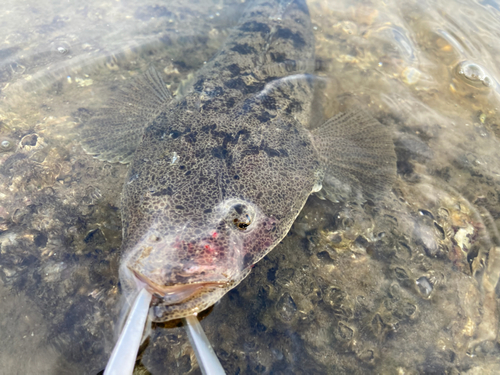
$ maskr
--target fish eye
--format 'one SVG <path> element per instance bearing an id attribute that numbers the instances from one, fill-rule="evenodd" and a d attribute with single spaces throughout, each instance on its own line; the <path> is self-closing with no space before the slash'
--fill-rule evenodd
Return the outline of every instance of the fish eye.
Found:
<path id="1" fill-rule="evenodd" d="M 236 227 L 240 230 L 245 230 L 250 226 L 251 222 L 249 215 L 246 215 L 242 218 L 237 218 L 233 219 L 233 222 Z"/>
<path id="2" fill-rule="evenodd" d="M 241 230 L 239 231 L 244 231 L 248 230 L 254 220 L 255 215 L 252 209 L 247 206 L 243 204 L 237 204 L 232 207 L 232 210 L 230 220 L 236 229 Z"/>

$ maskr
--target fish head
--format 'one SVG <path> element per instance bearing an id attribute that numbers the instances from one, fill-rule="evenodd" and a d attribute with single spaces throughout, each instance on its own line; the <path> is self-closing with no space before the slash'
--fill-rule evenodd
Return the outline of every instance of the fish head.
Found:
<path id="1" fill-rule="evenodd" d="M 252 260 L 248 248 L 268 248 L 273 243 L 273 230 L 276 230 L 276 220 L 263 214 L 254 203 L 232 198 L 222 202 L 211 210 L 200 212 L 198 217 L 190 216 L 181 224 L 170 230 L 169 221 L 158 212 L 150 223 L 148 229 L 140 231 L 141 237 L 131 242 L 132 246 L 126 250 L 126 256 L 122 262 L 121 278 L 128 280 L 127 284 L 133 285 L 134 281 L 142 283 L 156 297 L 162 306 L 172 306 L 186 311 L 186 303 L 193 306 L 192 312 L 200 311 L 214 303 L 226 292 L 237 284 L 248 273 Z M 178 314 L 170 314 L 172 318 Z"/>

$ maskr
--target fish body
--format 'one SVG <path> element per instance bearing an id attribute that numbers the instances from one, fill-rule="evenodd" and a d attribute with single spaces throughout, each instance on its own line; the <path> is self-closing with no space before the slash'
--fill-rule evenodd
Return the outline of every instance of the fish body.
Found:
<path id="1" fill-rule="evenodd" d="M 105 160 L 131 162 L 122 197 L 123 244 L 120 277 L 124 293 L 132 295 L 138 284 L 144 285 L 157 297 L 152 307 L 154 320 L 165 321 L 190 315 L 209 307 L 247 276 L 253 265 L 277 245 L 287 233 L 309 196 L 323 187 L 327 196 L 375 194 L 388 190 L 395 172 L 395 157 L 390 135 L 384 127 L 361 112 L 341 114 L 310 131 L 312 101 L 320 80 L 314 76 L 314 36 L 306 3 L 300 0 L 286 1 L 252 1 L 220 52 L 196 74 L 191 87 L 183 96 L 173 99 L 157 73 L 151 70 L 108 109 L 104 110 L 84 127 L 83 143 L 86 150 Z"/>

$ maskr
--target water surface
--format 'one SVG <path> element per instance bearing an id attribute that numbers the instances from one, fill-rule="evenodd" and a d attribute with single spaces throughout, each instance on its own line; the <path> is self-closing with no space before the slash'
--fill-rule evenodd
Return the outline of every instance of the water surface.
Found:
<path id="1" fill-rule="evenodd" d="M 495 1 L 308 1 L 315 30 L 319 75 L 329 78 L 327 117 L 357 102 L 384 124 L 393 126 L 399 176 L 387 201 L 333 204 L 312 196 L 286 239 L 255 267 L 251 275 L 217 304 L 202 323 L 228 374 L 421 373 L 496 373 L 500 367 L 498 335 L 498 278 L 500 274 L 500 152 L 499 81 L 500 4 Z M 87 1 L 78 4 L 43 0 L 38 2 L 6 0 L 0 10 L 0 331 L 4 338 L 0 344 L 1 373 L 96 374 L 104 367 L 111 348 L 119 291 L 117 275 L 121 237 L 119 195 L 127 166 L 100 162 L 85 154 L 78 143 L 78 126 L 116 90 L 151 64 L 162 72 L 172 91 L 180 90 L 191 74 L 216 52 L 246 5 L 240 1 Z M 200 374 L 184 330 L 175 323 L 154 327 L 151 338 L 141 353 L 137 374 Z"/>

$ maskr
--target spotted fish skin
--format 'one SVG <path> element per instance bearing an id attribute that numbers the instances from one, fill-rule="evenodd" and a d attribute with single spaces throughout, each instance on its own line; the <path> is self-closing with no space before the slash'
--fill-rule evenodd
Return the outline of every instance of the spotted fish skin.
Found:
<path id="1" fill-rule="evenodd" d="M 172 100 L 156 73 L 152 72 L 126 96 L 124 102 L 135 102 L 129 114 L 125 104 L 87 126 L 83 143 L 88 151 L 111 161 L 126 161 L 134 154 L 122 194 L 123 253 L 119 276 L 125 295 L 133 295 L 138 283 L 144 283 L 156 297 L 153 308 L 154 321 L 165 321 L 186 316 L 209 307 L 247 276 L 253 265 L 277 245 L 287 233 L 311 193 L 317 192 L 328 179 L 331 194 L 343 194 L 352 190 L 365 192 L 374 180 L 382 191 L 392 182 L 395 166 L 395 156 L 390 136 L 377 122 L 362 115 L 341 116 L 312 131 L 308 130 L 314 91 L 318 80 L 312 76 L 314 64 L 314 37 L 306 2 L 299 0 L 258 0 L 251 3 L 221 50 L 197 74 L 190 89 L 181 97 Z M 101 127 L 106 134 L 120 134 L 122 142 L 107 143 L 99 134 Z M 381 173 L 372 178 L 364 174 L 370 169 L 374 175 L 380 166 Z M 363 160 L 356 159 L 359 147 L 363 148 Z M 360 126 L 361 131 L 353 130 L 353 118 Z M 329 145 L 335 145 L 343 154 L 336 153 Z M 358 182 L 365 184 L 358 189 L 352 188 Z M 138 137 L 137 126 L 145 127 Z"/>
<path id="2" fill-rule="evenodd" d="M 296 90 L 297 82 L 272 85 L 278 80 L 291 75 L 310 73 L 314 62 L 314 40 L 307 7 L 303 1 L 257 1 L 249 7 L 219 53 L 198 72 L 191 90 L 181 99 L 173 102 L 145 128 L 143 138 L 136 151 L 123 192 L 124 256 L 122 263 L 122 279 L 130 277 L 130 270 L 160 286 L 200 285 L 199 290 L 189 289 L 187 300 L 163 298 L 154 309 L 156 320 L 167 320 L 183 316 L 210 306 L 246 276 L 253 265 L 277 244 L 285 235 L 318 181 L 320 167 L 308 132 L 294 114 L 302 115 L 310 108 L 312 83 L 304 76 L 298 76 L 302 90 Z M 250 223 L 243 229 L 235 225 L 235 219 Z"/>

